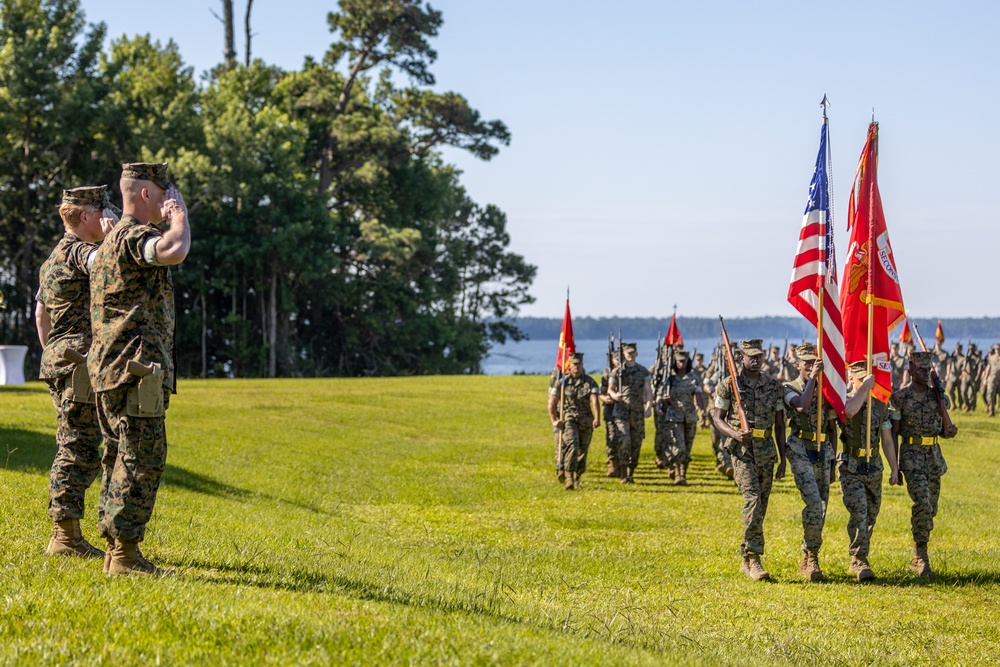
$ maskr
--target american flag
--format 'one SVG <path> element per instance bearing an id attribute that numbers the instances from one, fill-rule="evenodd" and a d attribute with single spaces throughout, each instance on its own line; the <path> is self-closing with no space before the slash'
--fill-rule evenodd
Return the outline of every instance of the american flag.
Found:
<path id="1" fill-rule="evenodd" d="M 823 289 L 822 356 L 824 360 L 823 382 L 822 391 L 824 400 L 834 409 L 839 417 L 843 420 L 846 391 L 846 369 L 844 359 L 844 342 L 835 256 L 828 164 L 830 157 L 828 145 L 828 124 L 825 116 L 821 131 L 820 147 L 799 238 L 798 246 L 794 261 L 788 297 L 789 303 L 815 326 L 819 326 L 818 310 L 820 289 Z"/>

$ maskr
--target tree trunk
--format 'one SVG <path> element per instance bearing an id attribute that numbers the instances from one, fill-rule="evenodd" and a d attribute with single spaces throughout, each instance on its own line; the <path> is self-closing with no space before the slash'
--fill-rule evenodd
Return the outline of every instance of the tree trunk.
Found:
<path id="1" fill-rule="evenodd" d="M 268 377 L 272 378 L 276 377 L 277 337 L 277 287 L 278 281 L 277 270 L 272 273 L 269 293 L 267 318 L 268 322 Z"/>
<path id="2" fill-rule="evenodd" d="M 251 42 L 252 38 L 251 23 L 251 13 L 253 2 L 253 0 L 247 0 L 247 6 L 245 16 L 245 37 L 246 41 L 245 62 L 245 66 L 249 68 L 251 61 Z"/>
<path id="3" fill-rule="evenodd" d="M 223 18 L 225 34 L 224 57 L 225 68 L 230 70 L 234 68 L 236 64 L 236 56 L 234 34 L 233 9 L 233 0 L 222 0 L 223 8 Z"/>

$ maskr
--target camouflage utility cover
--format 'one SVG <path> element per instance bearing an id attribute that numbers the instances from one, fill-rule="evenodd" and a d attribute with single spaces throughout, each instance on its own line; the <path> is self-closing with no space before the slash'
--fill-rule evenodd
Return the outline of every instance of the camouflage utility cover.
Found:
<path id="1" fill-rule="evenodd" d="M 166 190 L 171 187 L 171 183 L 167 177 L 167 163 L 140 163 L 126 163 L 122 165 L 122 178 L 137 180 L 144 180 L 152 182 Z"/>
<path id="2" fill-rule="evenodd" d="M 134 360 L 147 365 L 153 362 L 160 364 L 164 371 L 164 387 L 174 388 L 173 339 L 175 324 L 174 295 L 170 267 L 147 263 L 143 253 L 145 242 L 163 235 L 157 226 L 142 223 L 126 214 L 98 249 L 91 271 L 91 309 L 94 338 L 88 361 L 88 367 L 95 392 L 107 391 L 136 380 L 127 370 L 128 360 Z"/>
<path id="3" fill-rule="evenodd" d="M 75 365 L 63 358 L 64 351 L 69 347 L 85 355 L 91 344 L 90 281 L 87 268 L 87 257 L 98 245 L 84 241 L 67 232 L 57 244 L 48 258 L 42 265 L 39 273 L 40 285 L 37 298 L 49 315 L 52 327 L 41 355 L 40 379 L 52 379 L 69 374 Z"/>

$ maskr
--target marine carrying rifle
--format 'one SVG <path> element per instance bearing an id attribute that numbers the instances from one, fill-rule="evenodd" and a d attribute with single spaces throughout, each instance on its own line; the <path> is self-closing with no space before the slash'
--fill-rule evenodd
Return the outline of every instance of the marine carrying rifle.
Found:
<path id="1" fill-rule="evenodd" d="M 937 398 L 939 410 L 942 420 L 942 427 L 944 431 L 953 429 L 953 423 L 947 410 L 946 397 L 946 393 L 937 372 L 932 363 L 930 371 L 933 388 Z M 915 323 L 911 322 L 917 342 L 921 351 L 926 353 L 927 349 Z"/>
<path id="2" fill-rule="evenodd" d="M 742 404 L 738 381 L 738 374 L 736 370 L 735 360 L 732 353 L 731 344 L 724 323 L 722 316 L 720 314 L 719 318 L 725 351 L 727 365 L 730 375 L 734 401 L 737 409 L 740 422 L 741 430 L 745 431 L 749 430 L 748 422 Z"/>

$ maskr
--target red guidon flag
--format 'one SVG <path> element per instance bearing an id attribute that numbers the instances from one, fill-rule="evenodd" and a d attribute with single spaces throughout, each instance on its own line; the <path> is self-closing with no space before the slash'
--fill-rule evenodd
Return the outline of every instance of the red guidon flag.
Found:
<path id="1" fill-rule="evenodd" d="M 935 334 L 935 339 L 943 344 L 945 340 L 945 335 L 943 331 L 941 320 L 939 319 L 937 322 L 937 326 Z"/>
<path id="2" fill-rule="evenodd" d="M 849 243 L 842 282 L 841 308 L 844 328 L 846 362 L 851 363 L 867 359 L 869 336 L 872 350 L 871 366 L 876 382 L 872 395 L 887 403 L 892 391 L 889 355 L 889 334 L 905 317 L 900 285 L 893 257 L 877 182 L 878 136 L 878 123 L 871 122 L 866 143 L 860 159 L 848 206 L 848 221 Z M 873 310 L 869 319 L 869 304 Z"/>
<path id="3" fill-rule="evenodd" d="M 822 356 L 824 363 L 822 389 L 823 399 L 837 414 L 840 419 L 844 419 L 846 384 L 846 368 L 843 355 L 843 338 L 837 278 L 830 202 L 829 169 L 828 125 L 824 117 L 821 133 L 820 147 L 804 215 L 794 262 L 788 296 L 788 302 L 814 326 L 820 328 L 819 313 L 822 312 Z M 823 297 L 822 310 L 819 303 L 821 293 Z"/>
<path id="4" fill-rule="evenodd" d="M 899 340 L 901 344 L 912 344 L 912 336 L 909 324 L 908 318 L 904 321 L 902 331 L 901 331 Z"/>
<path id="5" fill-rule="evenodd" d="M 564 317 L 560 336 L 557 355 L 556 366 L 561 372 L 564 371 L 564 364 L 568 357 L 576 352 L 570 310 L 569 297 L 567 293 Z"/>
<path id="6" fill-rule="evenodd" d="M 676 311 L 672 316 L 672 317 L 664 343 L 666 345 L 675 345 L 683 347 L 683 339 L 676 322 Z"/>

